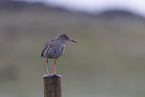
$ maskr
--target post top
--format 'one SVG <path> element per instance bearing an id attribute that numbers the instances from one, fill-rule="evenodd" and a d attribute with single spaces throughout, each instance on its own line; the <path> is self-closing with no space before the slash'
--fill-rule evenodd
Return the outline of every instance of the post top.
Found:
<path id="1" fill-rule="evenodd" d="M 61 75 L 57 74 L 46 74 L 42 77 L 61 77 Z"/>

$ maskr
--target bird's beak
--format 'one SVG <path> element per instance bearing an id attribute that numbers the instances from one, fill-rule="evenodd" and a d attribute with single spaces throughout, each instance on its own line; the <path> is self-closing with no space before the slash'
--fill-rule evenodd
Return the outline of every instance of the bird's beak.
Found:
<path id="1" fill-rule="evenodd" d="M 77 42 L 69 38 L 67 40 L 72 42 L 77 43 Z"/>

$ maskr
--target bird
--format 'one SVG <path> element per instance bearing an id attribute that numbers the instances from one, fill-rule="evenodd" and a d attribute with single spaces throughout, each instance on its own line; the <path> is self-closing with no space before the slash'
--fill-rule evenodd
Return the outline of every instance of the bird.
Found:
<path id="1" fill-rule="evenodd" d="M 56 74 L 56 64 L 57 58 L 59 58 L 64 52 L 65 47 L 65 43 L 66 41 L 70 41 L 76 43 L 78 43 L 74 40 L 70 39 L 66 33 L 61 33 L 59 36 L 53 39 L 48 41 L 49 42 L 46 42 L 42 50 L 41 55 L 42 58 L 47 58 L 47 62 L 46 60 L 47 66 L 47 73 L 45 74 L 49 74 L 48 69 L 48 59 L 55 59 L 54 64 L 54 74 Z"/>

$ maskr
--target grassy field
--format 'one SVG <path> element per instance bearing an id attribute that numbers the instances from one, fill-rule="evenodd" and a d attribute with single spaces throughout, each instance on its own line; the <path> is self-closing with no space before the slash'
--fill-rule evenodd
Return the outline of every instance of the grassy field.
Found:
<path id="1" fill-rule="evenodd" d="M 57 64 L 57 73 L 62 75 L 62 87 L 63 97 L 145 97 L 145 54 L 145 22 L 134 19 L 130 20 L 131 19 L 123 18 L 111 19 L 111 20 L 83 14 L 59 11 L 0 11 L 0 53 L 0 97 L 43 97 L 43 76 L 46 72 L 46 59 L 40 58 L 40 54 L 42 49 L 45 42 L 55 37 L 61 33 L 67 33 L 70 37 L 79 43 L 76 44 L 69 42 L 66 43 L 65 53 L 58 59 Z M 49 65 L 49 71 L 53 73 L 53 64 L 54 60 L 50 60 Z"/>

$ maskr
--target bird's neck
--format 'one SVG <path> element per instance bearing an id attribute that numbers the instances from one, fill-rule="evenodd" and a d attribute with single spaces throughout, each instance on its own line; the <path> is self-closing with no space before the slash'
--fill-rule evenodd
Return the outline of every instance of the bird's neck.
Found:
<path id="1" fill-rule="evenodd" d="M 60 40 L 62 44 L 65 44 L 66 40 Z"/>

